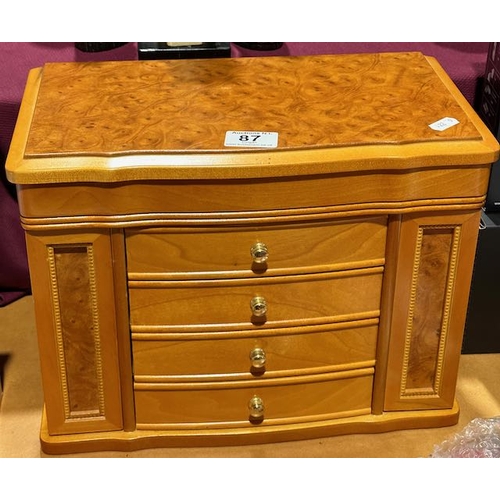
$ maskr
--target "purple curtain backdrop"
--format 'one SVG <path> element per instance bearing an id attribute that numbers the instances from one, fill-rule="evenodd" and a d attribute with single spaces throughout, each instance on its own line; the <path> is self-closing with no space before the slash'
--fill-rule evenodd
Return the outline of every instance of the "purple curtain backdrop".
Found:
<path id="1" fill-rule="evenodd" d="M 137 46 L 131 43 L 109 51 L 90 53 L 83 52 L 76 49 L 73 42 L 36 43 L 32 42 L 13 43 L 1 42 L 0 47 L 0 240 L 0 306 L 6 305 L 30 292 L 30 286 L 24 235 L 19 220 L 19 210 L 16 199 L 14 186 L 7 181 L 5 175 L 4 162 L 7 156 L 29 70 L 49 62 L 93 61 L 104 60 L 137 60 Z"/>
<path id="2" fill-rule="evenodd" d="M 8 189 L 9 184 L 2 182 L 0 184 L 0 307 L 9 303 L 21 297 L 30 291 L 29 277 L 27 267 L 27 261 L 24 237 L 19 221 L 19 215 L 18 206 L 12 191 Z"/>

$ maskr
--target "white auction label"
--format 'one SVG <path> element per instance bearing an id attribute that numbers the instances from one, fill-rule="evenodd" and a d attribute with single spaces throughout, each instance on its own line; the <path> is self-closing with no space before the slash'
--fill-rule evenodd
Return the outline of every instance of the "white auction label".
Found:
<path id="1" fill-rule="evenodd" d="M 449 128 L 458 124 L 459 122 L 457 119 L 449 117 L 445 117 L 429 125 L 430 128 L 437 131 L 443 131 Z"/>
<path id="2" fill-rule="evenodd" d="M 276 148 L 278 144 L 278 133 L 276 132 L 239 131 L 226 131 L 224 146 L 243 147 L 272 148 Z"/>

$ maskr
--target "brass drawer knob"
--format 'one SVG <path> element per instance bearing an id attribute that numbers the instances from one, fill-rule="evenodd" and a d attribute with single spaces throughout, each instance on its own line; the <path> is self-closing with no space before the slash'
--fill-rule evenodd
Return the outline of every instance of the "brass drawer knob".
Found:
<path id="1" fill-rule="evenodd" d="M 257 317 L 262 317 L 266 315 L 267 313 L 267 305 L 266 301 L 263 297 L 257 296 L 252 299 L 250 303 L 250 307 L 253 315 Z"/>
<path id="2" fill-rule="evenodd" d="M 254 348 L 250 353 L 250 358 L 252 366 L 252 367 L 257 368 L 263 368 L 266 362 L 266 355 L 264 350 L 260 348 Z"/>
<path id="3" fill-rule="evenodd" d="M 269 253 L 267 246 L 263 243 L 257 241 L 251 248 L 250 252 L 254 263 L 259 264 L 265 263 L 268 259 Z"/>
<path id="4" fill-rule="evenodd" d="M 248 404 L 249 414 L 250 418 L 255 419 L 259 419 L 263 418 L 264 414 L 264 405 L 263 401 L 260 397 L 256 396 L 255 396 L 253 397 L 252 397 Z"/>

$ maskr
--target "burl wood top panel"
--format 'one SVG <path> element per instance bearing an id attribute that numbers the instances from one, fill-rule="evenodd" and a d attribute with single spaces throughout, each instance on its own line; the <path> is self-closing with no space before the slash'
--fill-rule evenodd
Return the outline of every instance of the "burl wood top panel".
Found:
<path id="1" fill-rule="evenodd" d="M 108 182 L 183 179 L 240 179 L 340 173 L 359 171 L 490 164 L 498 158 L 499 144 L 435 59 L 416 53 L 373 54 L 186 60 L 73 63 L 53 63 L 31 70 L 6 164 L 7 176 L 15 184 L 36 184 L 78 182 Z M 255 148 L 224 146 L 226 131 L 277 132 L 277 147 Z M 457 124 L 443 130 L 434 130 L 430 125 L 446 117 L 457 119 Z"/>
<path id="2" fill-rule="evenodd" d="M 205 60 L 145 61 L 50 64 L 45 65 L 36 107 L 26 149 L 26 155 L 45 155 L 100 154 L 155 151 L 223 151 L 226 131 L 265 131 L 279 133 L 278 148 L 301 148 L 482 138 L 423 55 L 416 53 L 396 53 L 305 57 L 269 57 Z M 461 123 L 442 132 L 435 131 L 428 126 L 445 117 L 454 117 Z"/>

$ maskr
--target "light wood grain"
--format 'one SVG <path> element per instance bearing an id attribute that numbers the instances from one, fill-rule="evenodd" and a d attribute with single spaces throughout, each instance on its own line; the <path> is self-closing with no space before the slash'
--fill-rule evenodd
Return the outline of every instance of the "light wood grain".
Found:
<path id="1" fill-rule="evenodd" d="M 184 340 L 155 340 L 155 335 L 135 334 L 133 343 L 134 371 L 136 380 L 151 377 L 171 378 L 177 380 L 196 378 L 228 379 L 277 376 L 277 371 L 292 374 L 301 371 L 321 369 L 336 370 L 340 367 L 346 369 L 349 364 L 363 363 L 367 366 L 375 364 L 378 320 L 366 320 L 367 326 L 356 327 L 348 324 L 341 330 L 334 329 L 320 332 L 299 333 L 284 335 L 254 337 L 250 336 L 216 340 L 208 333 L 204 339 L 192 339 L 188 334 L 184 334 Z M 251 366 L 250 354 L 254 348 L 264 349 L 266 361 L 264 369 L 256 369 Z"/>
<path id="2" fill-rule="evenodd" d="M 276 323 L 286 326 L 287 322 L 307 319 L 324 318 L 379 310 L 382 278 L 382 267 L 363 270 L 314 274 L 296 277 L 260 278 L 236 280 L 213 280 L 180 282 L 131 282 L 129 291 L 130 307 L 130 319 L 132 325 L 222 325 L 229 324 L 243 327 L 265 323 L 269 325 Z M 255 297 L 263 297 L 268 305 L 268 313 L 262 318 L 253 317 L 249 302 Z"/>
<path id="3" fill-rule="evenodd" d="M 489 179 L 489 165 L 472 165 L 460 169 L 456 166 L 427 169 L 415 168 L 405 172 L 370 169 L 353 174 L 336 170 L 321 176 L 305 176 L 309 166 L 301 166 L 301 175 L 285 178 L 250 180 L 193 181 L 105 184 L 22 185 L 18 188 L 21 214 L 29 225 L 70 225 L 87 222 L 90 226 L 100 223 L 117 226 L 142 225 L 146 219 L 152 224 L 163 226 L 167 222 L 181 225 L 192 221 L 199 224 L 216 223 L 227 220 L 235 223 L 257 221 L 268 218 L 270 222 L 288 222 L 295 219 L 309 220 L 321 217 L 336 217 L 372 215 L 376 210 L 381 215 L 391 212 L 414 211 L 431 206 L 437 210 L 459 208 L 482 208 Z"/>
<path id="4" fill-rule="evenodd" d="M 498 158 L 500 145 L 434 59 L 415 53 L 188 61 L 142 61 L 49 64 L 31 71 L 6 165 L 8 178 L 17 184 L 21 220 L 26 232 L 35 303 L 46 410 L 40 434 L 46 452 L 122 449 L 150 446 L 239 444 L 454 424 L 458 417 L 455 386 L 481 207 L 484 203 L 492 162 Z M 278 131 L 278 147 L 265 150 L 223 146 L 226 130 Z M 264 420 L 250 422 L 246 403 L 256 394 L 265 399 Z M 267 244 L 270 254 L 265 266 L 251 265 L 250 248 L 256 241 Z M 264 370 L 250 368 L 249 352 L 257 346 L 268 353 Z M 252 317 L 250 299 L 262 295 L 269 305 L 266 316 Z M 447 116 L 458 119 L 457 125 L 437 132 L 428 125 Z"/>
<path id="5" fill-rule="evenodd" d="M 290 383 L 294 379 L 280 380 L 266 380 L 266 384 L 242 384 L 237 382 L 224 384 L 213 384 L 205 387 L 201 384 L 190 384 L 187 391 L 181 384 L 135 384 L 136 393 L 137 429 L 147 429 L 149 424 L 157 424 L 157 428 L 168 428 L 172 424 L 193 424 L 194 428 L 206 427 L 209 423 L 222 424 L 228 427 L 248 426 L 255 425 L 249 420 L 248 402 L 256 394 L 264 400 L 265 414 L 263 422 L 287 423 L 319 420 L 332 417 L 336 413 L 340 416 L 345 416 L 344 412 L 351 412 L 357 414 L 370 413 L 373 369 L 366 369 L 340 374 L 321 375 L 299 378 Z"/>
<path id="6" fill-rule="evenodd" d="M 389 410 L 408 408 L 421 408 L 452 407 L 454 398 L 457 372 L 479 225 L 480 214 L 476 212 L 440 216 L 428 214 L 403 218 L 399 250 L 395 300 L 398 306 L 393 306 L 392 329 L 388 361 L 389 365 L 387 381 L 385 408 Z"/>
<path id="7" fill-rule="evenodd" d="M 329 271 L 338 268 L 364 267 L 375 261 L 374 265 L 383 265 L 384 261 L 386 226 L 384 217 L 367 219 L 354 219 L 306 224 L 284 224 L 247 226 L 171 228 L 165 227 L 156 229 L 133 231 L 127 231 L 127 257 L 130 280 L 147 279 L 187 279 L 218 276 L 229 273 L 233 276 L 265 276 L 288 273 Z M 255 264 L 250 253 L 252 246 L 258 242 L 265 244 L 270 255 L 264 264 Z"/>
<path id="8" fill-rule="evenodd" d="M 219 59 L 207 61 L 151 61 L 47 64 L 32 71 L 7 161 L 7 175 L 11 181 L 20 184 L 177 179 L 265 178 L 298 175 L 306 169 L 310 175 L 342 170 L 422 168 L 439 165 L 467 165 L 493 162 L 499 157 L 495 139 L 436 61 L 417 53 L 395 53 L 334 56 Z M 223 147 L 224 136 L 227 130 L 277 131 L 280 137 L 279 147 L 270 151 Z M 449 115 L 458 120 L 457 126 L 438 132 L 428 126 Z M 44 169 L 48 156 L 51 160 L 51 174 Z"/>
<path id="9" fill-rule="evenodd" d="M 38 333 L 42 376 L 48 413 L 50 419 L 49 430 L 54 434 L 122 429 L 122 410 L 120 393 L 119 362 L 116 346 L 116 330 L 112 267 L 109 234 L 97 233 L 86 233 L 27 235 L 27 243 Z"/>

